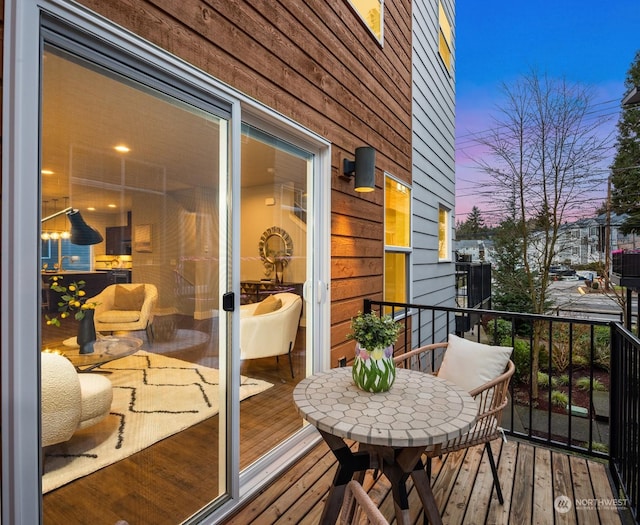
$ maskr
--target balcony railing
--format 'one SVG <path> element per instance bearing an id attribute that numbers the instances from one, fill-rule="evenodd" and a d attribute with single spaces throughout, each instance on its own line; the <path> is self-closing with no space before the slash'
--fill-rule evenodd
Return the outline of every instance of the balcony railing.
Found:
<path id="1" fill-rule="evenodd" d="M 619 492 L 624 495 L 635 518 L 640 518 L 640 340 L 617 322 L 459 308 L 439 307 L 365 300 L 364 311 L 381 310 L 405 319 L 405 329 L 395 350 L 397 355 L 422 345 L 445 341 L 449 332 L 481 342 L 515 347 L 512 359 L 517 367 L 511 386 L 511 401 L 508 412 L 503 419 L 504 433 L 532 442 L 608 460 L 612 476 Z M 466 318 L 472 319 L 470 329 L 461 334 L 455 328 L 468 325 Z M 537 373 L 531 364 L 538 361 Z M 534 396 L 536 381 L 538 395 Z"/>

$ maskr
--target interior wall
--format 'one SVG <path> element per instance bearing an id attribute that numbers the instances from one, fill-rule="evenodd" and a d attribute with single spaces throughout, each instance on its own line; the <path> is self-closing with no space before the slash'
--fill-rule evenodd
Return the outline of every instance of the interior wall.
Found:
<path id="1" fill-rule="evenodd" d="M 306 279 L 306 224 L 292 213 L 294 197 L 293 189 L 286 185 L 266 185 L 242 189 L 241 200 L 241 281 L 275 278 L 273 273 L 267 277 L 259 251 L 259 242 L 264 231 L 270 227 L 275 226 L 282 228 L 288 233 L 292 240 L 293 246 L 293 256 L 284 271 L 284 282 L 303 283 Z M 266 204 L 267 199 L 274 199 L 275 203 L 271 205 Z"/>

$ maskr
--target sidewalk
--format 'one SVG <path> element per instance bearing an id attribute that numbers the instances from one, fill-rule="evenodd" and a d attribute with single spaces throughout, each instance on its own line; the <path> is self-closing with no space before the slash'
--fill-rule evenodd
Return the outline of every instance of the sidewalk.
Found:
<path id="1" fill-rule="evenodd" d="M 573 440 L 580 442 L 586 448 L 589 442 L 589 427 L 592 422 L 592 432 L 591 441 L 609 446 L 609 429 L 608 420 L 592 420 L 588 418 L 557 413 L 545 411 L 533 408 L 529 415 L 529 407 L 518 405 L 513 406 L 514 419 L 512 427 L 511 420 L 512 407 L 510 402 L 505 411 L 503 417 L 503 428 L 512 428 L 513 431 L 528 434 L 530 428 L 532 434 L 545 436 L 550 432 L 552 436 L 569 436 L 569 422 L 571 426 L 571 435 Z"/>

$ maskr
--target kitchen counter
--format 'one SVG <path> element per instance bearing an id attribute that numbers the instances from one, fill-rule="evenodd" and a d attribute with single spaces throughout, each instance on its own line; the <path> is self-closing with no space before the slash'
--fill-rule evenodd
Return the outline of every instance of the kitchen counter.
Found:
<path id="1" fill-rule="evenodd" d="M 107 286 L 111 283 L 109 274 L 107 272 L 95 271 L 79 271 L 73 270 L 67 271 L 66 270 L 53 272 L 45 271 L 41 272 L 43 284 L 50 284 L 51 277 L 56 276 L 62 277 L 61 286 L 67 286 L 74 281 L 76 282 L 81 280 L 85 281 L 84 289 L 87 298 L 91 298 L 99 293 Z M 47 301 L 49 305 L 48 312 L 58 312 L 58 303 L 62 294 L 43 287 L 44 293 L 49 293 L 49 300 Z"/>

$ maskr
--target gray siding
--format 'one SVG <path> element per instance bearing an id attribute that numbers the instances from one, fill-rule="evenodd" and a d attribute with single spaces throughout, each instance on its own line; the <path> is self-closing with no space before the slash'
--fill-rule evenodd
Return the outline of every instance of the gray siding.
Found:
<path id="1" fill-rule="evenodd" d="M 438 0 L 414 0 L 412 6 L 413 54 L 412 83 L 412 129 L 413 225 L 412 295 L 414 304 L 455 306 L 455 302 L 453 238 L 455 194 L 455 139 L 455 0 L 443 0 L 443 6 L 452 25 L 453 54 L 452 71 L 448 72 L 439 54 L 438 47 L 439 37 Z M 451 262 L 438 262 L 438 212 L 440 203 L 451 210 Z"/>

